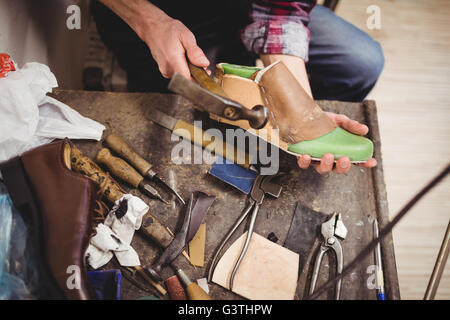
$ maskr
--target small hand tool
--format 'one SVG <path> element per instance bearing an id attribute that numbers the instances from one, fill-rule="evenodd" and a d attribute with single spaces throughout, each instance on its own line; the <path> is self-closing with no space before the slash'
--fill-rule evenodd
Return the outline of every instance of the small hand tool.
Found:
<path id="1" fill-rule="evenodd" d="M 381 246 L 379 242 L 378 244 L 375 251 L 376 273 L 376 282 L 377 294 L 378 300 L 385 300 L 384 279 L 382 263 L 381 256 Z M 377 219 L 375 217 L 373 224 L 374 239 L 379 237 L 379 232 Z"/>
<path id="2" fill-rule="evenodd" d="M 193 237 L 197 231 L 199 225 L 198 221 L 195 221 L 196 217 L 203 217 L 206 212 L 214 200 L 215 197 L 207 195 L 201 192 L 196 192 L 191 195 L 181 229 L 170 244 L 163 253 L 151 266 L 146 268 L 151 277 L 156 281 L 162 281 L 161 274 L 162 268 L 169 264 L 177 273 L 181 280 L 185 283 L 188 295 L 192 300 L 201 300 L 210 298 L 197 284 L 189 280 L 186 274 L 176 264 L 174 260 L 178 256 Z"/>
<path id="3" fill-rule="evenodd" d="M 105 141 L 108 146 L 111 149 L 134 166 L 138 170 L 142 176 L 158 181 L 168 188 L 184 205 L 185 203 L 182 197 L 172 188 L 164 181 L 158 176 L 156 172 L 152 170 L 152 165 L 135 152 L 128 143 L 124 141 L 121 137 L 114 133 L 113 133 L 106 137 Z"/>
<path id="4" fill-rule="evenodd" d="M 222 249 L 233 234 L 248 215 L 253 207 L 249 226 L 245 242 L 239 257 L 232 271 L 229 282 L 229 289 L 232 290 L 234 277 L 247 250 L 253 231 L 256 219 L 259 209 L 263 202 L 266 193 L 276 198 L 280 196 L 282 188 L 280 185 L 276 184 L 271 181 L 275 176 L 268 176 L 258 175 L 255 180 L 252 189 L 250 193 L 249 202 L 242 214 L 221 243 L 216 253 L 213 258 L 208 274 L 208 281 L 212 280 L 213 273 L 218 261 L 219 255 Z"/>
<path id="5" fill-rule="evenodd" d="M 175 73 L 170 81 L 168 89 L 186 98 L 195 104 L 196 107 L 216 115 L 233 121 L 240 120 L 248 120 L 251 127 L 255 129 L 261 129 L 267 124 L 268 118 L 268 111 L 267 107 L 260 105 L 256 105 L 251 110 L 241 105 L 241 104 L 226 97 L 212 92 L 211 89 L 219 86 L 206 74 L 206 77 L 196 77 L 196 79 L 201 84 L 199 85 L 177 73 Z M 199 73 L 207 71 L 202 69 Z M 221 87 L 220 89 L 214 90 L 216 92 L 220 91 Z"/>
<path id="6" fill-rule="evenodd" d="M 337 270 L 337 274 L 342 273 L 343 265 L 343 254 L 342 247 L 337 237 L 338 237 L 344 240 L 347 234 L 347 230 L 341 219 L 341 214 L 334 213 L 330 219 L 325 222 L 321 225 L 321 233 L 323 240 L 319 249 L 315 262 L 311 281 L 309 293 L 310 295 L 314 292 L 316 285 L 320 269 L 324 254 L 331 248 L 334 252 L 336 256 Z M 339 301 L 341 289 L 341 280 L 336 283 L 335 299 Z"/>
<path id="7" fill-rule="evenodd" d="M 146 112 L 146 117 L 150 120 L 163 127 L 170 130 L 175 134 L 187 139 L 191 141 L 195 144 L 201 146 L 210 151 L 214 151 L 215 154 L 227 159 L 247 169 L 249 169 L 253 160 L 250 155 L 232 145 L 222 141 L 218 141 L 219 137 L 210 135 L 199 128 L 194 127 L 194 125 L 181 120 L 176 119 L 154 108 L 148 108 Z M 195 133 L 197 129 L 199 132 Z"/>
<path id="8" fill-rule="evenodd" d="M 144 183 L 144 178 L 132 167 L 125 161 L 120 158 L 113 156 L 107 148 L 102 148 L 98 153 L 94 160 L 107 166 L 110 171 L 118 178 L 128 183 L 134 187 L 139 188 L 147 194 L 158 199 L 167 204 L 170 204 L 166 200 L 162 198 L 158 191 L 149 184 Z"/>
<path id="9" fill-rule="evenodd" d="M 67 151 L 70 156 L 71 165 L 71 169 L 88 177 L 100 185 L 100 190 L 104 198 L 113 204 L 122 197 L 125 193 L 118 184 L 93 161 L 82 153 L 75 145 L 71 144 L 70 150 Z M 148 212 L 144 217 L 142 225 L 140 229 L 145 235 L 161 247 L 163 248 L 167 248 L 173 239 L 173 237 L 166 227 L 161 224 L 158 219 Z"/>

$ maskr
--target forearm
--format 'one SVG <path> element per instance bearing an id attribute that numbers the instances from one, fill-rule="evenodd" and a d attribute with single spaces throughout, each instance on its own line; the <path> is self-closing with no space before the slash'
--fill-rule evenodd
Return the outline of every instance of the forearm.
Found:
<path id="1" fill-rule="evenodd" d="M 312 97 L 312 94 L 306 69 L 304 60 L 296 56 L 291 55 L 279 54 L 261 54 L 260 57 L 264 65 L 267 66 L 274 62 L 279 60 L 283 62 L 288 68 L 307 93 Z"/>
<path id="2" fill-rule="evenodd" d="M 168 16 L 160 9 L 146 0 L 98 0 L 101 2 L 125 21 L 136 33 L 141 39 L 145 38 L 145 30 L 153 25 L 163 23 L 171 18 Z"/>

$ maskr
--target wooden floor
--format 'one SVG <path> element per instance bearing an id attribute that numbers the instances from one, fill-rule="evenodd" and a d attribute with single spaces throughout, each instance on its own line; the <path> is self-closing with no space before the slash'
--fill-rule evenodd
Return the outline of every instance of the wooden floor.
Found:
<path id="1" fill-rule="evenodd" d="M 382 44 L 385 56 L 385 68 L 379 81 L 369 97 L 377 102 L 380 125 L 384 166 L 391 217 L 408 201 L 410 197 L 445 166 L 450 160 L 450 0 L 340 0 L 336 13 L 368 33 Z M 394 230 L 394 237 L 402 299 L 422 299 L 450 217 L 450 180 L 448 177 L 416 206 L 405 219 Z M 368 16 L 366 10 L 368 5 L 379 5 L 381 12 L 381 30 L 368 30 L 366 23 Z M 450 299 L 450 261 L 446 267 L 436 299 Z"/>

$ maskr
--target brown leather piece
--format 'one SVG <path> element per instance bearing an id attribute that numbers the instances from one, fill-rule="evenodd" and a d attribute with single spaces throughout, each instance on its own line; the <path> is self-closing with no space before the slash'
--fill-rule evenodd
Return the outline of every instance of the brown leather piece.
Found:
<path id="1" fill-rule="evenodd" d="M 68 299 L 84 300 L 94 298 L 87 279 L 87 270 L 85 264 L 84 254 L 89 242 L 89 237 L 92 230 L 92 224 L 93 210 L 95 209 L 98 191 L 98 185 L 83 175 L 73 172 L 64 165 L 64 147 L 67 141 L 59 141 L 36 148 L 23 154 L 21 158 L 29 180 L 30 186 L 35 196 L 43 221 L 43 228 L 46 260 L 53 276 Z M 66 282 L 75 272 L 67 272 L 69 266 L 78 266 L 80 271 L 80 288 L 69 289 Z"/>
<path id="2" fill-rule="evenodd" d="M 221 78 L 217 78 L 217 80 L 229 97 L 234 100 L 240 103 L 245 107 L 251 109 L 256 105 L 260 104 L 264 104 L 259 87 L 254 81 L 234 75 L 229 74 L 221 75 Z M 261 130 L 256 130 L 250 127 L 248 121 L 242 120 L 233 121 L 210 114 L 211 118 L 216 120 L 234 125 L 254 133 L 263 139 L 287 151 L 288 146 L 287 143 L 280 139 L 277 131 L 271 130 L 273 127 L 269 120 L 268 124 Z"/>
<path id="3" fill-rule="evenodd" d="M 288 143 L 296 143 L 305 140 L 312 140 L 330 132 L 337 126 L 334 123 L 321 109 L 305 91 L 283 62 L 279 61 L 258 72 L 255 79 L 260 87 L 265 104 L 269 109 L 269 120 L 273 127 L 280 130 L 280 138 Z"/>

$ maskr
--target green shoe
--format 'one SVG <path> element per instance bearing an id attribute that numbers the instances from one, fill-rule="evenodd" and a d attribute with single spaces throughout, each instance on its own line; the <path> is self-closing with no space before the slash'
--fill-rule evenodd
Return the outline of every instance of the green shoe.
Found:
<path id="1" fill-rule="evenodd" d="M 292 140 L 301 142 L 289 144 L 288 139 L 282 139 L 288 135 L 282 132 L 290 132 L 292 128 L 296 127 L 296 123 L 302 123 L 291 116 L 287 117 L 282 114 L 276 118 L 283 120 L 276 125 L 280 130 L 280 136 L 283 141 L 287 142 L 288 147 L 286 151 L 299 155 L 309 155 L 315 159 L 320 159 L 324 154 L 329 153 L 333 154 L 336 160 L 343 156 L 347 156 L 353 162 L 363 162 L 369 160 L 373 154 L 373 144 L 368 138 L 353 134 L 337 126 L 326 116 L 320 111 L 323 115 L 321 120 L 315 122 L 325 126 L 317 132 L 318 125 L 305 127 L 303 132 L 307 133 L 311 136 L 303 136 L 297 140 L 291 139 Z M 291 115 L 312 114 L 305 111 L 305 108 L 314 109 L 312 108 L 320 109 L 313 100 L 305 93 L 303 89 L 288 71 L 286 67 L 279 65 L 277 67 L 279 71 L 271 77 L 276 80 L 269 83 L 264 91 L 273 91 L 272 100 L 288 91 L 296 93 L 295 97 L 288 99 L 280 99 L 279 106 L 285 109 L 289 107 L 291 111 L 284 113 Z M 234 75 L 245 78 L 250 79 L 260 70 L 262 74 L 272 67 L 275 68 L 276 63 L 264 69 L 254 67 L 244 66 L 226 63 L 221 63 L 216 66 L 222 70 L 221 73 Z M 261 84 L 257 74 L 255 82 L 261 86 Z M 302 132 L 301 130 L 293 130 L 296 132 Z M 319 114 L 316 109 L 315 114 Z"/>
<path id="2" fill-rule="evenodd" d="M 339 127 L 337 127 L 332 131 L 320 137 L 313 140 L 305 140 L 288 146 L 288 151 L 301 155 L 306 154 L 311 155 L 312 158 L 320 159 L 324 154 L 329 153 L 333 154 L 336 160 L 342 156 L 346 156 L 350 158 L 350 161 L 357 162 L 369 160 L 373 154 L 373 143 L 368 138 L 353 134 Z"/>

